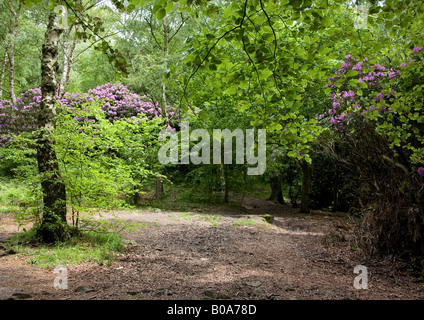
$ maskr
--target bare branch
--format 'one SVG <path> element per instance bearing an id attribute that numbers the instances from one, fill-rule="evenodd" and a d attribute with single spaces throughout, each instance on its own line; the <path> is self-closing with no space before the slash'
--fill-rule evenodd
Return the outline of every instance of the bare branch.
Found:
<path id="1" fill-rule="evenodd" d="M 181 14 L 181 23 L 177 29 L 171 37 L 170 35 L 169 42 L 171 42 L 171 41 L 180 30 L 185 23 L 188 19 L 189 18 L 184 19 L 184 17 L 182 13 Z"/>
<path id="2" fill-rule="evenodd" d="M 145 18 L 145 20 L 149 26 L 150 31 L 153 38 L 156 43 L 161 50 L 162 51 L 163 51 L 163 47 L 158 41 L 154 33 L 152 22 L 152 20 L 150 20 L 147 18 Z"/>

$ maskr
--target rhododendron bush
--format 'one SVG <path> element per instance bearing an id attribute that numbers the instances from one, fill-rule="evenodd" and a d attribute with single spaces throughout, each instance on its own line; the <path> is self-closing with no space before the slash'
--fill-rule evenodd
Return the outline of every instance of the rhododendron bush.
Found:
<path id="1" fill-rule="evenodd" d="M 326 87 L 330 95 L 332 103 L 326 115 L 320 115 L 321 119 L 325 119 L 340 132 L 349 132 L 353 134 L 366 122 L 372 122 L 375 126 L 376 132 L 387 138 L 393 149 L 402 148 L 409 157 L 411 165 L 421 176 L 424 172 L 424 99 L 423 95 L 424 63 L 423 47 L 415 47 L 412 52 L 410 60 L 392 68 L 370 63 L 366 57 L 363 61 L 358 61 L 350 55 L 346 56 L 346 60 Z"/>
<path id="2" fill-rule="evenodd" d="M 156 174 L 152 159 L 156 151 L 154 144 L 156 143 L 159 132 L 163 126 L 162 120 L 158 117 L 151 119 L 134 116 L 117 120 L 112 122 L 104 117 L 104 113 L 96 103 L 85 103 L 78 114 L 79 118 L 89 119 L 93 121 L 81 121 L 75 118 L 74 114 L 62 112 L 57 117 L 57 126 L 54 136 L 56 142 L 55 148 L 61 167 L 62 176 L 67 185 L 68 204 L 72 209 L 72 218 L 75 224 L 79 221 L 78 216 L 79 212 L 85 211 L 89 208 L 100 207 L 101 209 L 126 206 L 135 193 L 138 193 L 142 182 L 148 176 Z M 88 222 L 84 219 L 83 224 Z"/>
<path id="3" fill-rule="evenodd" d="M 359 242 L 372 253 L 378 252 L 395 253 L 406 255 L 411 253 L 421 255 L 424 251 L 424 191 L 423 187 L 424 173 L 424 99 L 423 95 L 424 81 L 424 47 L 415 46 L 407 60 L 392 67 L 370 61 L 366 58 L 359 60 L 348 54 L 325 88 L 331 100 L 326 114 L 316 115 L 321 125 L 326 126 L 335 133 L 332 143 L 338 144 L 338 149 L 344 149 L 344 158 L 338 158 L 352 173 L 352 178 L 360 182 L 356 191 L 360 209 L 361 219 Z"/>
<path id="4" fill-rule="evenodd" d="M 143 115 L 149 120 L 160 118 L 169 124 L 176 116 L 175 109 L 170 106 L 163 108 L 158 103 L 154 103 L 150 98 L 145 95 L 141 97 L 135 93 L 131 93 L 127 87 L 121 84 L 114 84 L 108 83 L 90 90 L 86 93 L 65 93 L 61 96 L 57 96 L 57 101 L 59 105 L 58 112 L 65 111 L 72 113 L 79 122 L 90 122 L 94 121 L 90 116 L 82 117 L 80 113 L 84 111 L 83 104 L 98 102 L 101 110 L 104 114 L 104 117 L 110 121 L 132 118 Z M 40 88 L 28 90 L 17 99 L 16 105 L 12 105 L 10 101 L 4 100 L 0 101 L 0 146 L 9 142 L 11 138 L 11 134 L 18 134 L 25 131 L 31 132 L 37 129 L 37 111 L 41 98 L 41 92 Z"/>
<path id="5" fill-rule="evenodd" d="M 171 125 L 175 116 L 173 108 L 167 105 L 166 117 L 164 117 L 165 111 L 146 96 L 141 97 L 131 92 L 124 85 L 107 84 L 88 91 L 86 94 L 76 93 L 67 93 L 57 97 L 56 129 L 54 133 L 55 149 L 59 163 L 62 177 L 66 185 L 68 206 L 71 210 L 74 225 L 80 224 L 79 212 L 98 207 L 104 209 L 127 205 L 128 201 L 138 192 L 144 178 L 156 175 L 157 149 L 158 133 L 164 128 Z M 34 133 L 40 129 L 37 125 L 37 112 L 41 97 L 40 89 L 32 89 L 22 94 L 14 106 L 4 99 L 1 103 L 0 125 L 1 129 L 0 168 L 6 170 L 36 186 L 39 180 L 36 161 L 36 141 Z"/>

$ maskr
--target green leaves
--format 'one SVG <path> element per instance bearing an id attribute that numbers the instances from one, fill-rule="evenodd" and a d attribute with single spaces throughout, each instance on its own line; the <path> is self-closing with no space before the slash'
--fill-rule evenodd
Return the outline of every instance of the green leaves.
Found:
<path id="1" fill-rule="evenodd" d="M 368 87 L 368 85 L 364 82 L 359 82 L 358 85 L 358 87 L 364 89 Z"/>
<path id="2" fill-rule="evenodd" d="M 138 6 L 138 7 L 142 8 L 144 6 L 145 2 L 145 0 L 131 0 L 131 4 L 136 7 Z"/>
<path id="3" fill-rule="evenodd" d="M 346 73 L 346 77 L 353 77 L 357 75 L 358 75 L 358 71 L 354 70 L 350 70 Z"/>
<path id="4" fill-rule="evenodd" d="M 169 1 L 166 6 L 165 8 L 166 12 L 166 14 L 169 14 L 173 9 L 174 4 L 173 3 L 172 1 Z"/>
<path id="5" fill-rule="evenodd" d="M 320 3 L 319 7 L 323 9 L 327 9 L 328 7 L 328 0 L 322 0 Z"/>
<path id="6" fill-rule="evenodd" d="M 82 210 L 99 206 L 106 208 L 126 206 L 125 199 L 117 195 L 131 195 L 136 187 L 140 185 L 141 180 L 154 172 L 154 168 L 148 157 L 157 156 L 155 144 L 161 125 L 160 119 L 148 121 L 135 117 L 131 119 L 122 119 L 112 122 L 106 119 L 104 114 L 97 103 L 86 103 L 77 113 L 65 112 L 60 112 L 57 118 L 57 127 L 54 135 L 56 143 L 55 147 L 61 167 L 62 176 L 66 184 L 69 204 L 73 208 L 77 207 Z M 93 119 L 93 122 L 76 122 L 76 116 Z M 142 148 L 148 144 L 150 148 Z"/>
<path id="7" fill-rule="evenodd" d="M 154 6 L 152 12 L 158 20 L 163 20 L 166 15 L 171 13 L 173 11 L 174 7 L 174 2 L 178 2 L 177 1 L 165 0 L 158 0 L 160 1 L 156 1 Z M 181 4 L 186 4 L 187 1 L 180 1 Z"/>
<path id="8" fill-rule="evenodd" d="M 355 87 L 359 84 L 359 80 L 355 79 L 351 79 L 350 81 L 349 79 L 349 83 L 348 81 L 349 85 L 350 85 L 354 87 Z"/>
<path id="9" fill-rule="evenodd" d="M 157 19 L 161 20 L 165 17 L 166 13 L 167 13 L 165 8 L 161 8 L 157 11 L 156 15 Z"/>

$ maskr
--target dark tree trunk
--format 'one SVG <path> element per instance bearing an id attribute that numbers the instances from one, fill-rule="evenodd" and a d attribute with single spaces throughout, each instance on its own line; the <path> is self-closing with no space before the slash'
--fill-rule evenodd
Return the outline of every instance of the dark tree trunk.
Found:
<path id="1" fill-rule="evenodd" d="M 309 164 L 304 160 L 302 160 L 301 164 L 303 175 L 302 185 L 301 196 L 301 202 L 300 213 L 308 213 L 310 212 L 309 203 L 310 202 L 309 195 L 309 190 L 311 173 L 311 169 Z"/>
<path id="2" fill-rule="evenodd" d="M 338 208 L 339 204 L 339 190 L 338 192 L 339 186 L 340 177 L 340 173 L 337 169 L 335 176 L 333 188 L 332 193 L 333 193 L 332 206 L 332 212 L 336 212 Z"/>
<path id="3" fill-rule="evenodd" d="M 158 200 L 162 199 L 164 196 L 163 181 L 161 177 L 157 176 L 156 179 L 156 193 L 155 198 Z"/>
<path id="4" fill-rule="evenodd" d="M 282 192 L 281 183 L 281 179 L 278 173 L 272 172 L 270 174 L 270 180 L 271 194 L 268 200 L 271 200 L 277 202 L 281 204 L 285 204 L 285 203 Z"/>
<path id="5" fill-rule="evenodd" d="M 133 202 L 133 204 L 137 206 L 139 202 L 139 192 L 137 186 L 134 186 Z"/>
<path id="6" fill-rule="evenodd" d="M 69 234 L 68 227 L 66 221 L 66 194 L 65 185 L 60 175 L 58 161 L 53 146 L 54 142 L 51 136 L 55 127 L 55 119 L 56 111 L 55 107 L 57 84 L 57 69 L 58 43 L 60 35 L 63 30 L 58 28 L 55 24 L 55 19 L 56 15 L 53 11 L 49 17 L 49 21 L 45 35 L 45 39 L 42 50 L 42 82 L 41 89 L 42 95 L 38 118 L 39 129 L 37 144 L 37 154 L 38 168 L 41 179 L 41 184 L 43 192 L 43 217 L 38 232 L 43 242 L 50 243 L 61 241 L 67 238 Z"/>
<path id="7" fill-rule="evenodd" d="M 228 172 L 229 168 L 228 164 L 221 164 L 221 172 L 223 185 L 224 197 L 224 202 L 227 203 L 229 202 L 229 179 Z"/>

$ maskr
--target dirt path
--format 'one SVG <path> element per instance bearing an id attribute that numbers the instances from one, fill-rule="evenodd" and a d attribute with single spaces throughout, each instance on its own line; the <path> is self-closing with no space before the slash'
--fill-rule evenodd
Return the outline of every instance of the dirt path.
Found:
<path id="1" fill-rule="evenodd" d="M 29 265 L 20 255 L 8 255 L 0 258 L 0 299 L 5 299 L 15 292 L 28 293 L 32 299 L 424 299 L 424 284 L 419 282 L 405 270 L 401 272 L 384 261 L 365 261 L 358 252 L 352 250 L 351 223 L 346 217 L 317 212 L 304 216 L 287 206 L 273 204 L 268 201 L 235 195 L 232 199 L 242 205 L 229 208 L 215 207 L 205 212 L 192 213 L 170 212 L 120 212 L 119 217 L 123 220 L 145 222 L 146 227 L 134 232 L 123 235 L 129 242 L 125 250 L 111 266 L 100 266 L 95 263 L 87 263 L 68 267 L 69 290 L 55 290 L 52 281 L 57 275 L 51 270 L 41 270 Z M 368 290 L 358 290 L 353 287 L 354 267 L 361 264 L 368 268 Z M 264 214 L 274 215 L 274 224 L 268 224 L 260 217 Z M 7 236 L 12 230 L 5 227 L 0 231 L 0 238 Z M 89 292 L 73 292 L 79 285 L 90 288 Z M 0 225 L 7 226 L 7 218 L 1 217 Z"/>

